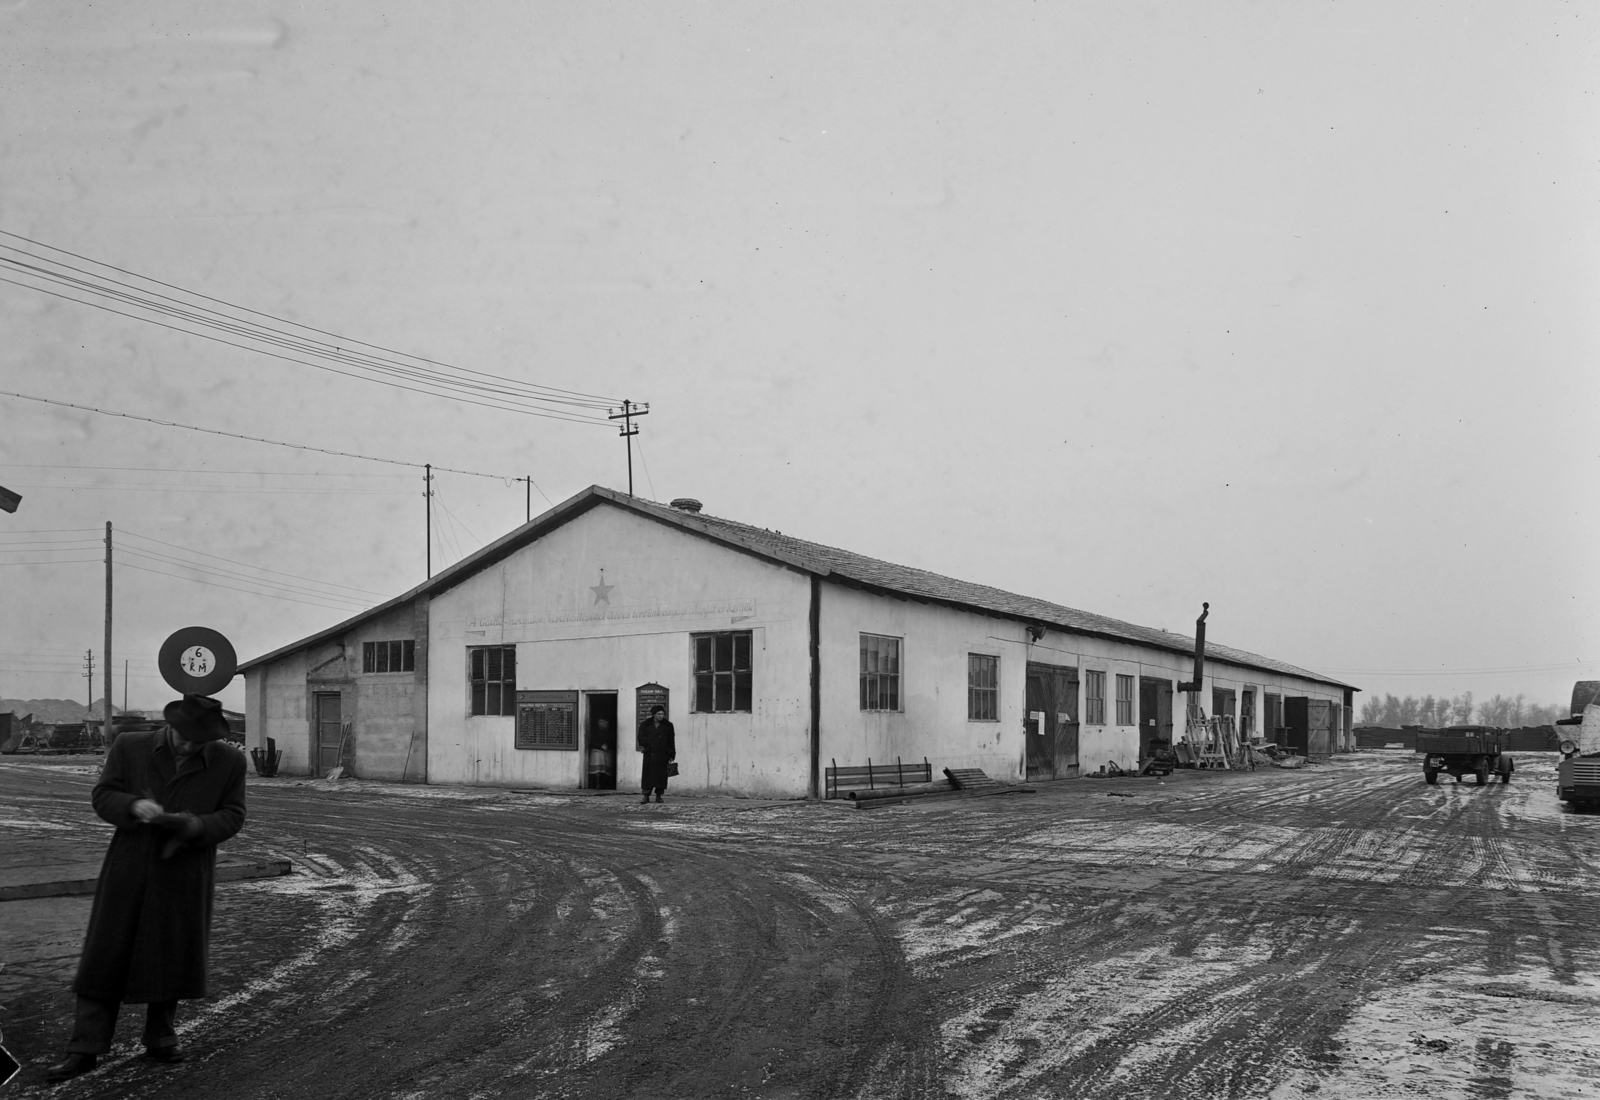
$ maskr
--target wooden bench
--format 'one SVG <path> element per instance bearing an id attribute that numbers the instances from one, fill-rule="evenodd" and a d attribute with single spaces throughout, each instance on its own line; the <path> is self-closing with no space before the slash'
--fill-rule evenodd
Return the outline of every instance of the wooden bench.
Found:
<path id="1" fill-rule="evenodd" d="M 838 766 L 835 759 L 825 771 L 826 799 L 837 799 L 853 791 L 891 789 L 932 782 L 931 766 L 926 758 L 920 763 L 905 764 L 899 757 L 893 764 L 884 763 L 874 764 L 870 758 L 865 766 Z"/>

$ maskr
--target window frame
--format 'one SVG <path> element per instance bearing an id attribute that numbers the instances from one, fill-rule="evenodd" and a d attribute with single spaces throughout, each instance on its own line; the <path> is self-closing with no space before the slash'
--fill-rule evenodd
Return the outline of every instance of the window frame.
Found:
<path id="1" fill-rule="evenodd" d="M 1086 669 L 1083 676 L 1084 712 L 1083 724 L 1094 726 L 1105 726 L 1105 670 Z"/>
<path id="2" fill-rule="evenodd" d="M 736 631 L 695 632 L 690 635 L 691 714 L 722 714 L 753 713 L 754 631 Z M 741 641 L 744 653 L 743 668 L 740 661 Z M 726 651 L 718 642 L 727 641 Z"/>
<path id="3" fill-rule="evenodd" d="M 904 713 L 904 694 L 902 688 L 904 669 L 904 637 L 864 632 L 859 632 L 859 711 L 866 713 Z M 869 639 L 876 643 L 893 642 L 893 671 L 887 671 L 880 668 L 868 671 Z M 887 706 L 881 705 L 885 698 L 884 683 L 890 686 L 889 698 L 893 705 Z M 881 665 L 883 653 L 879 648 L 877 655 Z M 880 705 L 868 705 L 871 699 L 876 699 Z"/>
<path id="4" fill-rule="evenodd" d="M 1116 726 L 1136 726 L 1134 702 L 1135 696 L 1135 677 L 1130 674 L 1116 674 L 1115 680 L 1116 692 Z M 1125 687 L 1127 694 L 1123 695 Z"/>
<path id="5" fill-rule="evenodd" d="M 468 717 L 516 717 L 516 645 L 511 645 L 467 646 Z M 495 666 L 490 653 L 498 653 L 500 674 L 497 678 L 489 677 Z M 488 705 L 491 695 L 496 699 L 498 709 L 490 710 Z"/>
<path id="6" fill-rule="evenodd" d="M 999 671 L 1000 657 L 996 655 L 968 652 L 968 722 L 999 722 Z M 976 675 L 983 666 L 988 670 L 988 683 L 974 682 L 978 679 Z"/>
<path id="7" fill-rule="evenodd" d="M 362 674 L 385 674 L 415 672 L 415 642 L 412 638 L 363 642 Z"/>

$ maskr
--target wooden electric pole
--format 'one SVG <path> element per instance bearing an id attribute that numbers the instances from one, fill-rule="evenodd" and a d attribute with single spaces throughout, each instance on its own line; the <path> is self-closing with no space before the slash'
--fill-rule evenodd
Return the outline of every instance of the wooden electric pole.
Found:
<path id="1" fill-rule="evenodd" d="M 426 508 L 427 540 L 427 577 L 431 580 L 431 502 L 432 498 L 431 477 L 431 464 L 425 464 Z"/>
<path id="2" fill-rule="evenodd" d="M 638 426 L 633 423 L 633 418 L 648 414 L 649 408 L 648 403 L 633 403 L 625 398 L 620 412 L 609 412 L 608 419 L 625 421 L 619 428 L 619 434 L 627 439 L 628 471 L 628 493 L 630 497 L 634 495 L 633 488 L 632 457 L 631 438 L 638 434 Z"/>

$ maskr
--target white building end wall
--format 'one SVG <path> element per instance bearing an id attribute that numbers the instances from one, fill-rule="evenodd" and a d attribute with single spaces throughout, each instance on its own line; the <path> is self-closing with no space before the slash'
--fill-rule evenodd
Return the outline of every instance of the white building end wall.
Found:
<path id="1" fill-rule="evenodd" d="M 323 694 L 339 695 L 341 727 L 348 726 L 348 737 L 341 737 L 341 762 L 354 777 L 389 780 L 422 780 L 425 751 L 425 637 L 419 640 L 416 627 L 427 609 L 408 604 L 358 625 L 341 637 L 325 640 L 246 671 L 247 744 L 263 748 L 269 735 L 282 753 L 281 774 L 308 775 L 320 768 L 315 723 L 316 696 Z M 364 643 L 408 642 L 414 645 L 413 669 L 369 673 L 364 670 Z"/>
<path id="2" fill-rule="evenodd" d="M 280 769 L 283 774 L 302 775 L 311 773 L 311 759 L 306 685 L 307 655 L 304 650 L 283 657 L 269 664 L 256 666 L 246 671 L 247 746 L 265 748 L 266 739 L 271 736 L 282 753 Z"/>
<path id="3" fill-rule="evenodd" d="M 618 714 L 617 788 L 638 789 L 641 762 L 635 744 L 637 687 L 653 683 L 667 687 L 680 771 L 670 790 L 800 798 L 810 789 L 808 576 L 603 503 L 436 597 L 430 606 L 428 778 L 430 782 L 576 789 L 583 783 L 584 737 L 592 693 L 616 693 Z M 516 749 L 514 715 L 471 715 L 470 648 L 515 645 L 517 690 L 579 692 L 579 749 Z M 752 706 L 749 712 L 694 714 L 692 635 L 724 631 L 750 631 L 752 642 Z"/>

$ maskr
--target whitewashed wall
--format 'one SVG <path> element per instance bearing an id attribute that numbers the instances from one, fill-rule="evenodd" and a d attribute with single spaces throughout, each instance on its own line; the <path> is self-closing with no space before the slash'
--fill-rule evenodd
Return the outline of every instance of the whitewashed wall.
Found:
<path id="1" fill-rule="evenodd" d="M 1080 774 L 1113 764 L 1125 769 L 1137 767 L 1140 741 L 1138 681 L 1141 676 L 1180 682 L 1192 675 L 1192 656 L 1050 630 L 1034 643 L 1023 623 L 824 584 L 821 612 L 823 708 L 821 731 L 823 767 L 835 760 L 841 766 L 928 758 L 936 777 L 944 767 L 978 767 L 997 779 L 1020 782 L 1025 774 L 1024 714 L 1027 664 L 1036 663 L 1078 670 Z M 862 712 L 859 700 L 859 637 L 862 632 L 902 637 L 902 712 Z M 1316 682 L 1236 667 L 1208 659 L 1202 703 L 1209 713 L 1211 687 L 1256 688 L 1259 717 L 1262 692 L 1307 696 L 1342 704 L 1342 689 Z M 980 722 L 967 719 L 967 655 L 971 652 L 999 657 L 999 722 Z M 1105 672 L 1105 723 L 1089 724 L 1083 696 L 1087 670 Z M 1116 724 L 1116 675 L 1135 677 L 1133 725 Z M 1175 733 L 1182 733 L 1186 696 L 1173 696 Z"/>
<path id="2" fill-rule="evenodd" d="M 247 717 L 247 744 L 252 747 L 265 747 L 266 737 L 272 737 L 283 754 L 280 767 L 284 774 L 307 775 L 311 767 L 311 740 L 307 710 L 307 652 L 303 650 L 285 656 L 274 662 L 249 669 L 246 673 Z"/>
<path id="3" fill-rule="evenodd" d="M 637 788 L 640 760 L 634 749 L 636 687 L 657 682 L 670 689 L 670 715 L 676 730 L 680 772 L 671 789 L 803 797 L 809 785 L 809 577 L 603 503 L 434 599 L 430 608 L 429 782 L 573 788 L 580 784 L 580 751 L 515 749 L 513 717 L 470 717 L 468 647 L 516 644 L 518 689 L 618 693 L 618 787 Z M 752 630 L 753 713 L 692 714 L 692 632 Z M 609 603 L 596 598 L 603 568 Z"/>

